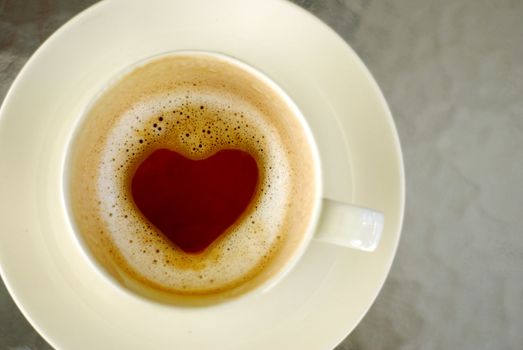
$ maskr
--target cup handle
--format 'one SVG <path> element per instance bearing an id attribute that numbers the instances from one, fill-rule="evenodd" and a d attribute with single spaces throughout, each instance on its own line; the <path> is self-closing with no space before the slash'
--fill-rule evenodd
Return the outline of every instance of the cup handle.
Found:
<path id="1" fill-rule="evenodd" d="M 327 199 L 323 199 L 322 210 L 314 239 L 333 244 L 352 248 L 370 252 L 375 250 L 381 237 L 384 223 L 384 217 L 382 213 L 370 209 L 359 207 L 333 200 Z"/>

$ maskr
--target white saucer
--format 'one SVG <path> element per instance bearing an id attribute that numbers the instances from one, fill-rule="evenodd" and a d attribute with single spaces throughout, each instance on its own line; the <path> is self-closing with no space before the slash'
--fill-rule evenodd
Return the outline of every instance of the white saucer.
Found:
<path id="1" fill-rule="evenodd" d="M 0 113 L 0 272 L 10 292 L 23 313 L 46 340 L 58 349 L 331 349 L 357 325 L 376 297 L 389 271 L 399 239 L 404 207 L 404 173 L 398 137 L 388 108 L 376 84 L 363 64 L 345 42 L 323 23 L 299 7 L 280 0 L 245 1 L 171 0 L 138 1 L 112 0 L 95 5 L 68 22 L 40 47 L 23 69 L 8 93 Z M 62 191 L 63 167 L 65 148 L 77 120 L 90 99 L 110 77 L 128 65 L 155 54 L 181 49 L 218 51 L 239 58 L 266 73 L 293 98 L 308 120 L 318 141 L 323 162 L 326 196 L 381 210 L 385 215 L 385 230 L 378 251 L 367 253 L 314 242 L 293 273 L 268 293 L 208 308 L 176 308 L 157 305 L 120 291 L 105 281 L 80 252 L 66 219 Z"/>

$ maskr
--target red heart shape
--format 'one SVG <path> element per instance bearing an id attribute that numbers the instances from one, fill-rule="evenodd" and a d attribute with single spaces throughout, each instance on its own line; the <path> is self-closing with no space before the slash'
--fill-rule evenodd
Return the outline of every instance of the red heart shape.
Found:
<path id="1" fill-rule="evenodd" d="M 145 217 L 179 248 L 188 253 L 197 253 L 203 251 L 233 224 L 241 215 L 252 200 L 258 180 L 258 168 L 255 160 L 249 153 L 236 149 L 222 150 L 204 160 L 192 160 L 176 152 L 166 149 L 158 149 L 151 153 L 138 167 L 132 179 L 131 190 L 134 202 Z"/>

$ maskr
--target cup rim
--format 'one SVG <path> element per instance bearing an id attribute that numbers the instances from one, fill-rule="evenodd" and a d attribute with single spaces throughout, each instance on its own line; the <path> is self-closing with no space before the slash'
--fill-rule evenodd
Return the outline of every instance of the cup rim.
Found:
<path id="1" fill-rule="evenodd" d="M 75 243 L 83 258 L 91 268 L 109 284 L 114 288 L 140 300 L 173 307 L 196 307 L 200 306 L 209 307 L 237 301 L 268 292 L 285 278 L 298 263 L 312 240 L 317 229 L 321 212 L 323 193 L 323 180 L 321 162 L 318 147 L 311 128 L 299 107 L 279 85 L 265 73 L 240 59 L 224 53 L 208 50 L 182 50 L 166 51 L 145 57 L 121 69 L 106 80 L 87 102 L 76 120 L 66 143 L 65 158 L 62 164 L 62 199 L 65 209 L 67 225 Z M 308 227 L 299 244 L 293 251 L 292 255 L 276 273 L 253 288 L 228 298 L 216 299 L 209 303 L 203 297 L 201 302 L 197 301 L 199 297 L 190 298 L 188 302 L 182 297 L 183 302 L 166 302 L 145 295 L 123 285 L 98 261 L 77 228 L 71 209 L 69 194 L 70 178 L 68 171 L 71 160 L 71 147 L 86 116 L 92 107 L 106 91 L 123 78 L 133 71 L 156 60 L 171 56 L 193 56 L 195 55 L 206 56 L 221 59 L 246 71 L 269 86 L 285 103 L 299 121 L 309 145 L 315 170 L 314 174 L 316 186 L 314 188 L 314 202 Z M 167 292 L 160 292 L 161 295 L 171 294 Z"/>

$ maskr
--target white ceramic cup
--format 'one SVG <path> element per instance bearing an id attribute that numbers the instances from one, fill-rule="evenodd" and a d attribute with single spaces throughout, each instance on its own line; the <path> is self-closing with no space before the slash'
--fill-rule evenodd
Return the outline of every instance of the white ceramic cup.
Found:
<path id="1" fill-rule="evenodd" d="M 248 72 L 271 87 L 289 107 L 302 126 L 311 148 L 317 183 L 315 187 L 317 192 L 314 200 L 311 224 L 303 235 L 302 240 L 280 271 L 257 287 L 240 296 L 256 292 L 267 292 L 290 272 L 304 254 L 312 239 L 340 246 L 371 252 L 377 248 L 383 228 L 384 220 L 383 214 L 375 210 L 337 201 L 323 197 L 323 178 L 321 172 L 321 161 L 316 141 L 304 115 L 288 95 L 266 75 L 253 67 L 237 59 L 221 53 L 202 51 L 184 51 L 166 53 L 147 58 L 128 67 L 104 85 L 103 91 L 108 87 L 137 68 L 161 57 L 171 55 L 206 55 L 223 60 Z M 95 259 L 81 236 L 72 224 L 73 229 L 76 233 L 77 241 L 88 258 L 100 272 L 114 284 L 121 286 Z M 144 296 L 165 302 L 165 297 L 155 292 L 145 291 L 133 281 L 126 281 L 127 287 Z M 100 93 L 91 100 L 90 107 L 102 93 Z M 67 160 L 65 172 L 68 172 Z M 63 187 L 67 188 L 67 184 Z"/>

